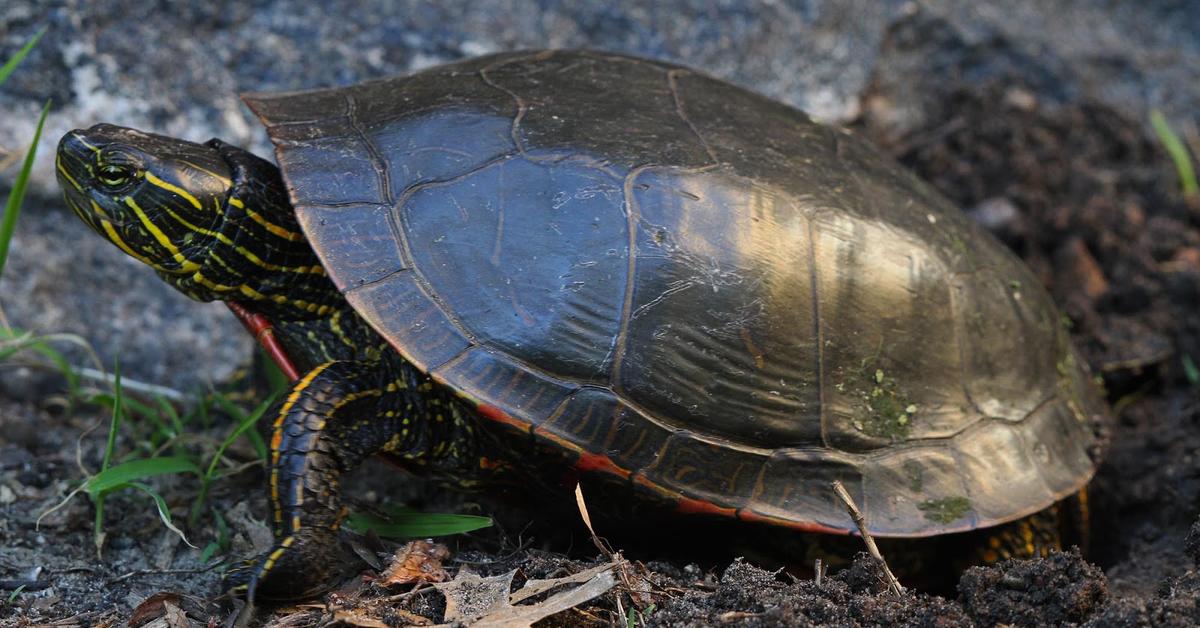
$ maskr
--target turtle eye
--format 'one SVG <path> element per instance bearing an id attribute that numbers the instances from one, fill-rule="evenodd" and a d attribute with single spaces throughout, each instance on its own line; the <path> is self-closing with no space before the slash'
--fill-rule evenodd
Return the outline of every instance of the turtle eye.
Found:
<path id="1" fill-rule="evenodd" d="M 134 170 L 128 166 L 115 164 L 107 164 L 98 168 L 97 179 L 106 187 L 110 189 L 118 189 L 124 186 L 134 177 Z"/>

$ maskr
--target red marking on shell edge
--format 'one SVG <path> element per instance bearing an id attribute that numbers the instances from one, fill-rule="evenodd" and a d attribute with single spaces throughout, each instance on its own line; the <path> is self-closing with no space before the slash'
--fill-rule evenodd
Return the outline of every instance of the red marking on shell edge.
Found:
<path id="1" fill-rule="evenodd" d="M 737 519 L 745 521 L 763 523 L 774 526 L 787 528 L 805 532 L 840 535 L 851 535 L 850 530 L 826 526 L 815 522 L 804 522 L 785 519 L 742 509 L 737 512 Z"/>
<path id="2" fill-rule="evenodd" d="M 586 453 L 582 453 L 575 464 L 575 469 L 581 472 L 601 472 L 615 475 L 624 479 L 629 477 L 630 471 L 621 468 L 617 465 L 608 457 L 600 454 Z"/>
<path id="3" fill-rule="evenodd" d="M 301 378 L 299 371 L 273 333 L 273 324 L 263 315 L 252 311 L 236 301 L 225 301 L 227 306 L 245 327 L 256 339 L 288 379 L 293 382 Z"/>
<path id="4" fill-rule="evenodd" d="M 730 518 L 736 518 L 737 514 L 737 510 L 733 508 L 729 508 L 721 507 L 707 501 L 679 496 L 676 500 L 676 510 L 681 513 L 688 514 L 704 514 L 715 515 Z"/>
<path id="5" fill-rule="evenodd" d="M 487 404 L 478 404 L 477 410 L 481 415 L 490 420 L 515 427 L 523 431 L 529 431 L 531 427 L 529 423 L 520 420 L 510 415 L 503 410 L 495 406 Z"/>

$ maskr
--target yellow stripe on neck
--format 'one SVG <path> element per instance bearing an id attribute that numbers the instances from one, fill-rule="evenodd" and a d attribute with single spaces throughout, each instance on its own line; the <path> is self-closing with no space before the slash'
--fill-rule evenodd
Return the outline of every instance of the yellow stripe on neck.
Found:
<path id="1" fill-rule="evenodd" d="M 292 231 L 271 222 L 260 214 L 246 207 L 244 203 L 239 199 L 232 197 L 228 200 L 230 205 L 244 210 L 249 217 L 257 223 L 264 227 L 267 231 L 281 238 L 291 241 L 300 241 L 305 238 L 302 234 Z"/>

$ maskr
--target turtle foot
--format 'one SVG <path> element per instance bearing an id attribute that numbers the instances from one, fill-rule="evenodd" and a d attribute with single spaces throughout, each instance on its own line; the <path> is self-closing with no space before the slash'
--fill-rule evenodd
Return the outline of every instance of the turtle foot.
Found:
<path id="1" fill-rule="evenodd" d="M 223 579 L 223 590 L 246 595 L 247 601 L 264 600 L 297 600 L 316 596 L 334 587 L 356 567 L 361 564 L 341 541 L 337 533 L 331 529 L 308 527 L 278 540 L 270 550 L 236 564 L 227 571 Z"/>

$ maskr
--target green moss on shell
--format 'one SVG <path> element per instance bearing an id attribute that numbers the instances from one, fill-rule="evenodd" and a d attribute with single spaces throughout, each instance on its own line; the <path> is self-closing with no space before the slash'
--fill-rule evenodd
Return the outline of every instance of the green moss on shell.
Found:
<path id="1" fill-rule="evenodd" d="M 948 524 L 963 517 L 971 508 L 971 501 L 966 496 L 953 496 L 934 500 L 927 500 L 919 504 L 918 508 L 923 512 L 926 519 L 933 522 L 944 524 Z"/>
<path id="2" fill-rule="evenodd" d="M 862 368 L 861 375 L 862 381 L 859 390 L 862 397 L 862 402 L 855 417 L 854 424 L 857 429 L 870 436 L 898 441 L 906 440 L 911 430 L 912 421 L 919 408 L 905 397 L 894 377 L 890 376 L 883 368 Z"/>

